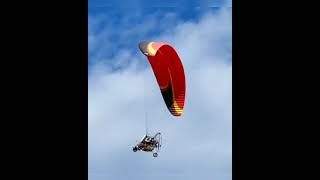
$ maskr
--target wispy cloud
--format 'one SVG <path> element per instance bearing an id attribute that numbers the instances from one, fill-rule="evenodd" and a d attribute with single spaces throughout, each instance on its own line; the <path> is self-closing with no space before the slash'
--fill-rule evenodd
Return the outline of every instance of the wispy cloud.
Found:
<path id="1" fill-rule="evenodd" d="M 198 19 L 189 21 L 181 20 L 177 14 L 172 13 L 164 15 L 154 14 L 147 17 L 140 22 L 132 22 L 132 17 L 125 18 L 121 28 L 128 28 L 123 31 L 117 33 L 118 26 L 113 28 L 111 23 L 102 18 L 94 17 L 89 18 L 89 53 L 93 62 L 90 66 L 89 85 L 89 180 L 110 179 L 145 179 L 149 178 L 158 179 L 217 179 L 222 180 L 231 178 L 231 152 L 232 90 L 231 21 L 231 10 L 223 9 L 216 13 L 206 13 Z M 184 116 L 180 118 L 172 117 L 165 106 L 156 81 L 145 57 L 139 52 L 137 45 L 140 40 L 151 40 L 167 42 L 175 47 L 184 64 L 187 83 L 187 93 Z M 164 140 L 163 149 L 155 160 L 151 154 L 139 152 L 133 153 L 132 148 L 145 132 L 145 112 L 148 112 L 149 122 L 149 128 L 151 132 L 162 131 Z M 144 17 L 143 13 L 137 16 Z M 123 44 L 118 41 L 127 42 Z M 126 27 L 125 23 L 131 27 Z M 103 51 L 113 51 L 107 53 Z"/>

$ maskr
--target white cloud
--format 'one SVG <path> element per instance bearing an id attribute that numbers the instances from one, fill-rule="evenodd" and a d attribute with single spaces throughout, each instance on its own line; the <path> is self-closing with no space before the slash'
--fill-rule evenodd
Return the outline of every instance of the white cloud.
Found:
<path id="1" fill-rule="evenodd" d="M 144 179 L 148 178 L 159 179 L 217 179 L 222 180 L 231 178 L 232 141 L 231 137 L 232 125 L 232 79 L 231 46 L 231 10 L 223 10 L 219 13 L 214 15 L 209 13 L 203 17 L 196 23 L 187 22 L 178 24 L 169 31 L 160 36 L 150 37 L 150 40 L 157 40 L 167 42 L 175 47 L 184 63 L 187 85 L 185 112 L 181 119 L 171 116 L 165 106 L 152 71 L 142 63 L 148 61 L 136 48 L 138 53 L 133 53 L 126 49 L 119 49 L 117 54 L 105 64 L 101 62 L 90 67 L 89 88 L 89 180 L 106 179 Z M 148 111 L 149 123 L 149 128 L 151 132 L 161 131 L 163 135 L 163 149 L 155 160 L 150 153 L 137 152 L 133 153 L 132 148 L 139 139 L 145 134 L 145 111 Z M 129 34 L 137 34 L 140 29 L 133 29 Z M 94 32 L 90 38 L 96 39 Z M 120 68 L 115 72 L 114 67 Z M 150 22 L 145 22 L 151 26 Z"/>

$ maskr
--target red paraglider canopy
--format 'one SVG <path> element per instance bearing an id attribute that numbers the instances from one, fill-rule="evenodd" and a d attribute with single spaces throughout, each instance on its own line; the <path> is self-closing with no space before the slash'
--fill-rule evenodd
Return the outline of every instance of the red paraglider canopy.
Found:
<path id="1" fill-rule="evenodd" d="M 185 79 L 184 69 L 181 61 L 179 57 L 174 48 L 169 45 L 165 43 L 157 42 L 142 42 L 138 45 L 141 51 L 144 55 L 146 55 L 151 65 L 156 78 L 164 100 L 167 107 L 171 114 L 175 116 L 181 116 L 183 112 L 184 107 L 186 86 Z"/>

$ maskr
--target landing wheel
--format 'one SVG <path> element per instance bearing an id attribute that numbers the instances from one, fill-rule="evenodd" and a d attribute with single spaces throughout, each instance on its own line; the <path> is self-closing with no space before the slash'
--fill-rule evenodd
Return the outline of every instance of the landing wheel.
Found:
<path id="1" fill-rule="evenodd" d="M 137 147 L 133 147 L 133 152 L 135 152 L 139 149 Z"/>
<path id="2" fill-rule="evenodd" d="M 157 153 L 153 153 L 153 157 L 157 157 L 159 155 Z"/>

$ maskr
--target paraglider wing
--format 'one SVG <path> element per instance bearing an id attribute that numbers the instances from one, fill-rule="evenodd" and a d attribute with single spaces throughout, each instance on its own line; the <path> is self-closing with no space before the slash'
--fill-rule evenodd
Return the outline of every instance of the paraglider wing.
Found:
<path id="1" fill-rule="evenodd" d="M 181 61 L 179 57 L 174 48 L 167 44 L 159 42 L 142 42 L 138 45 L 141 51 L 144 55 L 146 55 L 150 63 L 156 78 L 161 92 L 166 105 L 171 114 L 175 116 L 181 116 L 183 112 L 185 99 L 185 92 L 186 88 L 185 77 L 183 66 Z"/>

